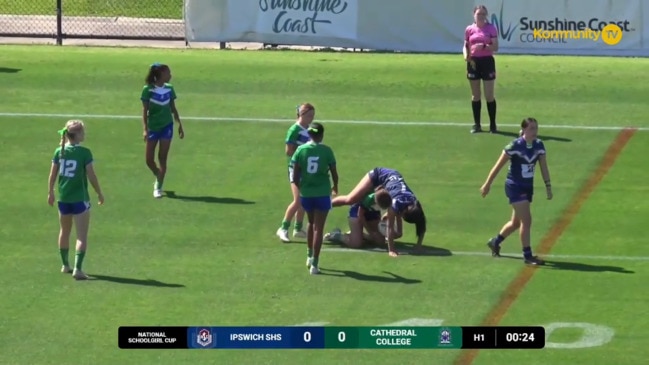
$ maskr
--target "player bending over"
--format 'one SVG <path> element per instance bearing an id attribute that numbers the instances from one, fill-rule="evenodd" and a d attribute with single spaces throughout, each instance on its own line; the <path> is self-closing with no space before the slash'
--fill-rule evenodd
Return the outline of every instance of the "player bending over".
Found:
<path id="1" fill-rule="evenodd" d="M 381 246 L 385 244 L 385 237 L 380 231 L 379 224 L 382 220 L 381 213 L 381 209 L 388 209 L 391 204 L 391 198 L 388 192 L 383 189 L 380 189 L 375 192 L 369 194 L 359 203 L 354 204 L 350 207 L 348 219 L 350 231 L 344 234 L 337 228 L 325 235 L 324 239 L 333 242 L 340 242 L 351 248 L 361 248 L 364 243 Z M 397 217 L 397 229 L 395 232 L 395 238 L 401 237 L 402 227 L 402 221 L 401 217 Z M 385 215 L 383 220 L 387 220 L 387 215 Z"/>
<path id="2" fill-rule="evenodd" d="M 353 190 L 347 195 L 337 197 L 333 199 L 332 206 L 352 205 L 361 201 L 364 196 L 379 187 L 383 187 L 389 194 L 392 200 L 390 207 L 387 210 L 387 224 L 386 235 L 389 255 L 393 257 L 399 256 L 394 246 L 395 231 L 394 230 L 396 218 L 400 217 L 407 222 L 415 225 L 418 238 L 415 250 L 419 252 L 422 248 L 423 239 L 426 232 L 426 219 L 422 206 L 415 195 L 405 182 L 401 174 L 397 171 L 392 169 L 381 167 L 376 167 L 365 175 Z"/>

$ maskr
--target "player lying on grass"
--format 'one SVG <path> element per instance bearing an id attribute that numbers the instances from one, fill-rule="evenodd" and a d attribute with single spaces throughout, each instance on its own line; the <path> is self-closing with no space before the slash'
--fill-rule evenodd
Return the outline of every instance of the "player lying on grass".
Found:
<path id="1" fill-rule="evenodd" d="M 491 185 L 501 169 L 508 161 L 510 165 L 505 184 L 505 193 L 513 210 L 511 219 L 504 225 L 497 236 L 489 240 L 487 244 L 495 258 L 500 256 L 500 244 L 510 235 L 520 228 L 520 238 L 522 245 L 524 263 L 534 265 L 544 265 L 544 261 L 532 254 L 530 232 L 532 220 L 531 211 L 531 204 L 534 191 L 533 187 L 535 167 L 538 161 L 546 188 L 547 199 L 553 199 L 550 181 L 550 175 L 546 159 L 546 152 L 543 142 L 537 138 L 538 130 L 538 122 L 533 118 L 525 118 L 521 124 L 521 136 L 508 144 L 504 149 L 480 190 L 483 198 L 489 193 Z"/>
<path id="2" fill-rule="evenodd" d="M 415 225 L 418 238 L 415 250 L 419 252 L 422 248 L 423 239 L 426 231 L 426 219 L 422 206 L 415 195 L 405 182 L 401 174 L 397 171 L 392 169 L 381 167 L 376 167 L 364 176 L 354 189 L 347 195 L 339 196 L 333 199 L 332 204 L 335 207 L 345 205 L 352 205 L 361 202 L 366 195 L 379 187 L 383 187 L 388 193 L 392 201 L 390 206 L 387 210 L 387 224 L 386 235 L 389 255 L 393 257 L 399 256 L 394 245 L 395 233 L 394 229 L 397 216 L 400 217 L 407 222 Z"/>
<path id="3" fill-rule="evenodd" d="M 383 246 L 385 243 L 385 236 L 379 231 L 379 224 L 382 220 L 381 213 L 381 208 L 388 209 L 391 204 L 391 198 L 388 192 L 383 189 L 380 189 L 369 194 L 359 203 L 354 204 L 350 207 L 348 216 L 349 228 L 348 232 L 343 234 L 340 229 L 336 228 L 332 232 L 325 234 L 324 239 L 328 241 L 342 243 L 351 248 L 357 249 L 362 247 L 364 243 Z M 402 227 L 402 220 L 400 216 L 396 218 L 397 229 L 395 232 L 395 238 L 401 237 Z M 387 213 L 383 218 L 387 222 Z"/>

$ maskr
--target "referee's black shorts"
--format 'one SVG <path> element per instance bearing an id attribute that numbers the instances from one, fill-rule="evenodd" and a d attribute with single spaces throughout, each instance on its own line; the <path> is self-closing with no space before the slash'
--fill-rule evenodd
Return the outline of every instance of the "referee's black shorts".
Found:
<path id="1" fill-rule="evenodd" d="M 496 71 L 495 60 L 493 56 L 488 56 L 484 57 L 476 57 L 472 58 L 475 64 L 475 70 L 472 66 L 471 63 L 467 62 L 467 79 L 472 80 L 481 80 L 488 81 L 496 79 Z"/>

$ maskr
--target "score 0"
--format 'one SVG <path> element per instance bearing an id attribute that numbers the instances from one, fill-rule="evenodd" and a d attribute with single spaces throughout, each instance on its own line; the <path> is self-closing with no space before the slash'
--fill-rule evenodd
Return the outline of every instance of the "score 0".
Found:
<path id="1" fill-rule="evenodd" d="M 357 348 L 358 344 L 358 329 L 351 327 L 325 327 L 325 348 L 352 349 Z"/>
<path id="2" fill-rule="evenodd" d="M 303 334 L 303 341 L 306 343 L 310 343 L 312 339 L 312 335 L 310 331 L 305 331 Z M 343 331 L 339 331 L 337 336 L 338 342 L 343 343 L 345 342 L 346 338 L 346 333 Z"/>

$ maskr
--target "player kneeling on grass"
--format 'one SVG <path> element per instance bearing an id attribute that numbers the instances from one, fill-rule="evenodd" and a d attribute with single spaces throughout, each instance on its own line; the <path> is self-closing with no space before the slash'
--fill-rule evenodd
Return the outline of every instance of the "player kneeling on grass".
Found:
<path id="1" fill-rule="evenodd" d="M 54 155 L 49 176 L 49 182 L 48 205 L 53 206 L 55 199 L 54 187 L 58 175 L 58 202 L 60 229 L 58 244 L 63 265 L 60 272 L 67 273 L 72 272 L 74 278 L 78 280 L 88 279 L 87 275 L 82 270 L 82 264 L 86 253 L 90 214 L 90 206 L 87 182 L 89 180 L 98 196 L 99 205 L 103 204 L 104 200 L 93 166 L 93 156 L 89 149 L 79 144 L 85 139 L 84 125 L 82 121 L 72 120 L 67 122 L 65 127 L 59 131 L 61 138 L 61 146 L 56 149 Z M 73 272 L 70 268 L 68 260 L 69 248 L 69 242 L 73 221 L 76 228 L 77 237 L 75 266 Z"/>
<path id="2" fill-rule="evenodd" d="M 395 231 L 394 228 L 397 217 L 401 217 L 404 221 L 415 225 L 418 238 L 415 251 L 421 251 L 423 247 L 423 239 L 426 232 L 426 218 L 422 206 L 399 172 L 392 169 L 381 167 L 376 167 L 366 174 L 352 191 L 347 195 L 338 196 L 332 200 L 332 206 L 352 205 L 361 201 L 366 194 L 380 187 L 386 190 L 389 194 L 391 198 L 391 204 L 387 211 L 387 225 L 386 236 L 388 248 L 388 252 L 391 257 L 397 257 L 398 254 L 394 246 Z"/>
<path id="3" fill-rule="evenodd" d="M 387 214 L 382 221 L 381 214 L 381 209 L 388 209 L 391 204 L 391 198 L 388 192 L 380 188 L 377 192 L 368 194 L 360 203 L 353 204 L 350 208 L 348 219 L 350 231 L 344 234 L 337 228 L 325 235 L 324 239 L 333 242 L 340 242 L 351 248 L 361 248 L 365 242 L 376 245 L 384 245 L 385 241 L 385 236 L 380 231 L 379 226 L 380 222 L 387 220 Z M 401 237 L 402 227 L 402 222 L 399 216 L 396 224 L 398 229 L 395 233 L 395 238 Z"/>
<path id="4" fill-rule="evenodd" d="M 338 183 L 338 176 L 335 157 L 332 149 L 322 143 L 324 136 L 324 127 L 319 123 L 313 123 L 309 126 L 308 131 L 311 141 L 298 147 L 291 160 L 293 171 L 292 181 L 299 190 L 301 204 L 308 218 L 307 240 L 308 254 L 306 264 L 312 274 L 319 274 L 319 256 L 323 239 L 323 232 L 329 210 L 332 208 L 331 197 L 332 192 L 337 195 Z M 331 181 L 328 173 L 331 173 Z"/>

